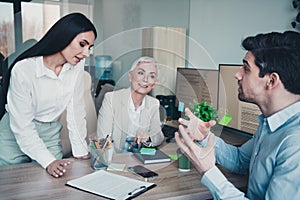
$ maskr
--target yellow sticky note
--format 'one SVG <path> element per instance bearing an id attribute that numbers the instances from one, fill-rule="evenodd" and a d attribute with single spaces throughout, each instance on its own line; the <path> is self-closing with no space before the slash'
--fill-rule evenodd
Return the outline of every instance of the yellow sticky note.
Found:
<path id="1" fill-rule="evenodd" d="M 140 153 L 143 155 L 155 155 L 156 151 L 156 149 L 154 148 L 141 148 Z"/>
<path id="2" fill-rule="evenodd" d="M 175 154 L 169 154 L 168 156 L 173 160 L 178 160 L 178 156 Z"/>
<path id="3" fill-rule="evenodd" d="M 220 125 L 227 126 L 232 119 L 232 116 L 231 116 L 227 114 L 225 114 L 219 122 Z"/>
<path id="4" fill-rule="evenodd" d="M 125 167 L 125 164 L 122 164 L 112 163 L 108 166 L 107 170 L 110 171 L 124 171 Z"/>

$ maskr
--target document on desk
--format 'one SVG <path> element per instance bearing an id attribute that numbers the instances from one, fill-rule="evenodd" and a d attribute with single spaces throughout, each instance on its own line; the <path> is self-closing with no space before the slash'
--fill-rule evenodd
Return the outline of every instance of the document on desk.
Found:
<path id="1" fill-rule="evenodd" d="M 134 179 L 119 175 L 102 170 L 97 171 L 79 178 L 68 181 L 66 184 L 68 186 L 91 193 L 104 197 L 111 199 L 131 199 L 135 197 L 156 186 L 155 184 Z"/>

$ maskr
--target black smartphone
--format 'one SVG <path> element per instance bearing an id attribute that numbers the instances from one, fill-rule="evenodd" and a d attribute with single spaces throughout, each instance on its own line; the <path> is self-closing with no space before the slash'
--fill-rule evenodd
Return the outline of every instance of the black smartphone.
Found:
<path id="1" fill-rule="evenodd" d="M 148 169 L 141 165 L 137 165 L 135 166 L 127 167 L 129 168 L 127 169 L 135 174 L 139 175 L 145 178 L 150 178 L 156 176 L 158 176 L 158 174 Z"/>

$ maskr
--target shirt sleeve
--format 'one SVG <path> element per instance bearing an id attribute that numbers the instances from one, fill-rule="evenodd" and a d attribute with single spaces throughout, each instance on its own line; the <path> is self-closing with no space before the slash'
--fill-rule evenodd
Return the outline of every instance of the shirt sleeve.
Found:
<path id="1" fill-rule="evenodd" d="M 99 110 L 97 124 L 97 132 L 98 138 L 104 138 L 108 133 L 112 133 L 113 125 L 113 109 L 112 104 L 113 92 L 109 92 L 105 94 L 104 97 L 101 107 Z"/>
<path id="2" fill-rule="evenodd" d="M 248 172 L 253 146 L 253 139 L 251 139 L 244 144 L 240 147 L 238 147 L 225 143 L 221 138 L 217 137 L 216 136 L 215 148 L 214 146 L 216 157 L 216 161 L 225 168 L 236 173 L 243 174 L 249 173 Z"/>
<path id="3" fill-rule="evenodd" d="M 70 102 L 67 107 L 67 127 L 69 131 L 69 136 L 72 149 L 73 156 L 80 157 L 88 154 L 88 148 L 86 140 L 87 135 L 86 120 L 85 118 L 86 116 L 84 97 L 84 72 L 82 67 L 78 71 L 77 76 L 75 79 L 76 83 L 75 84 L 74 92 Z"/>
<path id="4" fill-rule="evenodd" d="M 159 101 L 155 99 L 154 104 L 153 102 L 154 106 L 151 108 L 155 109 L 151 112 L 153 113 L 151 117 L 150 126 L 150 134 L 151 142 L 152 146 L 157 146 L 161 144 L 164 140 L 164 136 L 162 132 L 160 117 L 159 110 Z"/>
<path id="5" fill-rule="evenodd" d="M 231 200 L 238 200 L 247 199 L 244 193 L 239 190 L 231 183 L 228 180 L 216 166 L 214 166 L 214 167 L 207 171 L 203 176 L 201 180 L 201 183 L 207 187 L 210 191 L 214 199 Z"/>
<path id="6" fill-rule="evenodd" d="M 23 71 L 19 70 L 22 69 L 16 65 L 12 71 L 10 81 L 10 85 L 8 95 L 8 107 L 10 118 L 10 124 L 12 131 L 21 150 L 32 159 L 37 161 L 41 166 L 45 168 L 52 162 L 57 159 L 48 151 L 45 144 L 39 136 L 35 128 L 35 125 L 33 121 L 34 117 L 34 109 L 32 103 L 32 93 L 31 88 L 30 76 L 25 76 Z"/>

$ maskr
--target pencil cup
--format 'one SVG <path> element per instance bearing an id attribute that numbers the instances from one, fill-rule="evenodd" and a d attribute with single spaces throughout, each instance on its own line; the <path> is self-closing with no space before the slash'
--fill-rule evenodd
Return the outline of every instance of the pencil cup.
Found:
<path id="1" fill-rule="evenodd" d="M 178 162 L 178 170 L 183 172 L 187 172 L 190 171 L 190 160 L 182 153 L 180 149 L 177 150 Z"/>
<path id="2" fill-rule="evenodd" d="M 96 149 L 91 147 L 90 150 L 90 165 L 94 170 L 103 169 L 107 168 L 108 166 L 111 162 L 113 154 L 114 149 L 112 148 L 114 147 L 106 148 L 105 149 L 105 150 L 100 149 Z"/>

